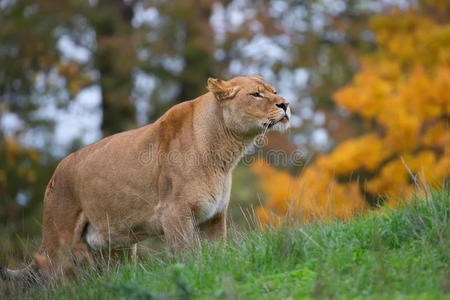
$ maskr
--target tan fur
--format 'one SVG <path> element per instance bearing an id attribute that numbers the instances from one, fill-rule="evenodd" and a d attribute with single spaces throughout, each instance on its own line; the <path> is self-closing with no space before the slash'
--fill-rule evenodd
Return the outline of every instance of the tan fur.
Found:
<path id="1" fill-rule="evenodd" d="M 283 109 L 276 105 L 287 101 L 275 94 L 275 89 L 258 76 L 245 76 L 225 81 L 209 78 L 208 83 L 209 92 L 191 101 L 184 102 L 173 107 L 154 123 L 143 127 L 107 137 L 68 156 L 59 164 L 47 188 L 44 201 L 43 230 L 43 240 L 34 264 L 45 268 L 49 265 L 64 269 L 68 263 L 67 257 L 89 257 L 88 244 L 96 249 L 130 246 L 150 236 L 163 234 L 169 248 L 176 249 L 194 244 L 196 226 L 202 235 L 211 240 L 226 237 L 226 213 L 230 196 L 232 170 L 257 136 L 264 132 L 269 124 L 276 129 L 285 129 L 289 122 Z M 251 96 L 256 92 L 261 94 L 262 98 Z M 290 118 L 290 109 L 285 112 Z"/>

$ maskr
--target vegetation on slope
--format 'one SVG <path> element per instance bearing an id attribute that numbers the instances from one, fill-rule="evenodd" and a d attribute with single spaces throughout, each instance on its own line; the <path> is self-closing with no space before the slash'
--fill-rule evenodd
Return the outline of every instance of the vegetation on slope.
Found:
<path id="1" fill-rule="evenodd" d="M 101 271 L 84 268 L 77 273 L 76 279 L 50 283 L 45 287 L 37 287 L 32 290 L 14 293 L 14 297 L 58 299 L 163 299 L 170 298 L 193 299 L 237 299 L 336 298 L 378 298 L 427 299 L 450 298 L 449 262 L 450 232 L 449 221 L 450 189 L 446 188 L 441 191 L 433 191 L 420 198 L 411 199 L 403 208 L 396 210 L 385 209 L 366 216 L 355 218 L 347 223 L 335 221 L 290 227 L 273 228 L 242 233 L 235 232 L 226 246 L 205 244 L 191 253 L 175 258 L 164 252 L 142 255 L 137 267 L 127 264 L 111 264 Z"/>

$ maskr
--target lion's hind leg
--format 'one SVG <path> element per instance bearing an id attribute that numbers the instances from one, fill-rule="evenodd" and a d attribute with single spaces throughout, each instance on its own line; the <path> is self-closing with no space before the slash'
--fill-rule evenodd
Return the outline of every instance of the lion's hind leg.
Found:
<path id="1" fill-rule="evenodd" d="M 83 212 L 79 212 L 75 215 L 69 214 L 73 218 L 67 219 L 61 224 L 55 224 L 46 228 L 45 238 L 43 240 L 40 251 L 35 256 L 35 260 L 41 269 L 51 274 L 57 275 L 66 275 L 74 271 L 74 267 L 87 262 L 93 266 L 93 260 L 87 244 L 84 240 L 84 236 L 89 222 Z"/>
<path id="2" fill-rule="evenodd" d="M 87 260 L 90 264 L 92 260 L 87 244 L 82 240 L 87 220 L 83 214 L 79 214 L 76 220 L 73 232 L 63 231 L 58 232 L 49 227 L 45 228 L 45 238 L 41 245 L 41 249 L 34 255 L 34 259 L 31 264 L 24 268 L 15 270 L 8 269 L 0 265 L 0 279 L 18 282 L 37 283 L 41 282 L 41 277 L 45 278 L 62 275 L 66 275 L 74 270 L 73 265 Z"/>
<path id="3" fill-rule="evenodd" d="M 58 167 L 54 175 L 48 184 L 44 200 L 44 209 L 41 247 L 35 256 L 35 260 L 41 269 L 47 273 L 57 275 L 63 275 L 73 269 L 75 264 L 86 260 L 91 261 L 91 257 L 87 245 L 84 241 L 84 237 L 89 222 L 85 214 L 82 209 L 81 204 L 72 192 L 72 184 L 67 170 Z"/>

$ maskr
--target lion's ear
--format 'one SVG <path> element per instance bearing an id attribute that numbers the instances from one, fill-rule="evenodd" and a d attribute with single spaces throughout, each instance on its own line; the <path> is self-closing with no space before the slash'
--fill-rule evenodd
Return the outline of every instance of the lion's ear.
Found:
<path id="1" fill-rule="evenodd" d="M 218 100 L 223 100 L 227 99 L 232 98 L 235 96 L 238 90 L 237 88 L 229 86 L 230 85 L 226 82 L 219 79 L 212 78 L 208 78 L 207 84 L 208 90 L 212 92 Z"/>

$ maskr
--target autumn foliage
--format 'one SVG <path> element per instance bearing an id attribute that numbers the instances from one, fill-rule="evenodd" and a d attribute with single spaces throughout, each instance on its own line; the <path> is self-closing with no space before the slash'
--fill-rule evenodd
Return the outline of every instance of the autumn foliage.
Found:
<path id="1" fill-rule="evenodd" d="M 336 105 L 361 118 L 364 126 L 364 134 L 338 144 L 330 154 L 318 156 L 298 177 L 293 177 L 286 172 L 276 170 L 261 160 L 253 165 L 253 171 L 260 176 L 261 186 L 267 197 L 266 203 L 257 209 L 257 215 L 263 223 L 272 222 L 276 225 L 289 215 L 295 219 L 332 218 L 346 219 L 365 210 L 369 203 L 374 204 L 379 195 L 386 195 L 393 199 L 409 194 L 418 186 L 439 184 L 448 177 L 450 170 L 449 146 L 450 142 L 449 126 L 450 112 L 450 25 L 442 24 L 412 9 L 407 12 L 394 12 L 388 15 L 372 18 L 371 27 L 376 37 L 377 51 L 363 58 L 361 69 L 351 84 L 337 91 L 333 97 Z M 397 206 L 396 200 L 388 200 L 386 205 Z"/>

